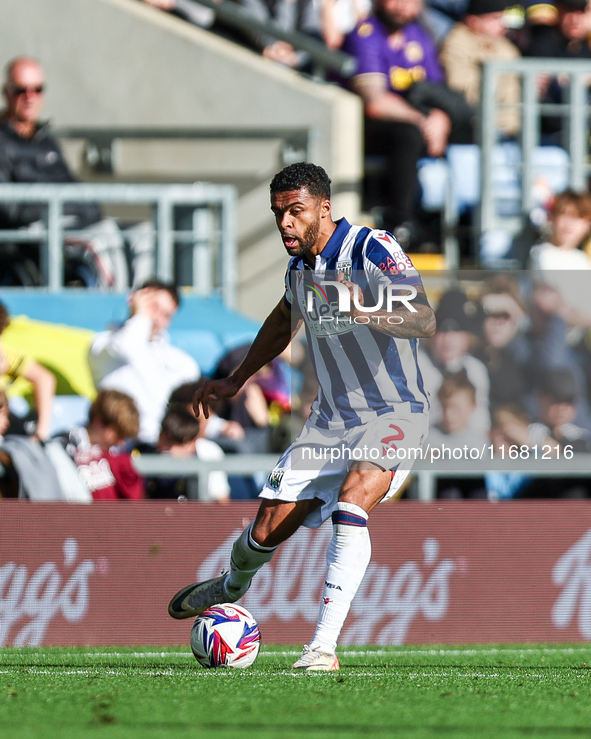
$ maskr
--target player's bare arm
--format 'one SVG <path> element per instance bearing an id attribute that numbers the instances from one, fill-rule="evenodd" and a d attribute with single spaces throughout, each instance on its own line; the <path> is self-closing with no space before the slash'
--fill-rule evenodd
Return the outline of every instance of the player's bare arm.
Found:
<path id="1" fill-rule="evenodd" d="M 411 304 L 415 311 L 411 311 L 403 301 L 399 307 L 389 311 L 381 310 L 370 313 L 359 311 L 354 306 L 354 292 L 357 286 L 353 282 L 345 280 L 341 274 L 336 278 L 349 289 L 352 309 L 348 314 L 354 319 L 363 316 L 364 324 L 395 338 L 428 338 L 434 335 L 436 326 L 435 313 L 429 304 L 423 285 L 416 286 L 417 294 L 412 300 Z M 362 291 L 358 290 L 357 302 L 363 307 L 364 303 Z"/>
<path id="2" fill-rule="evenodd" d="M 299 329 L 301 324 L 301 319 L 292 323 L 291 311 L 287 307 L 282 299 L 268 316 L 260 330 L 243 362 L 229 377 L 218 380 L 209 381 L 194 395 L 193 406 L 198 416 L 200 406 L 206 418 L 209 417 L 209 401 L 235 396 L 247 380 L 266 364 L 283 352 Z"/>

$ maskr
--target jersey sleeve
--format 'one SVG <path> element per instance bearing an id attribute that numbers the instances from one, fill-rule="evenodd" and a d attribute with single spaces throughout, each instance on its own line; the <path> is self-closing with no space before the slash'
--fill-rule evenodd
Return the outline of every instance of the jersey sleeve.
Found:
<path id="1" fill-rule="evenodd" d="M 365 243 L 364 254 L 364 266 L 370 285 L 374 280 L 382 284 L 386 282 L 412 286 L 423 285 L 420 276 L 409 257 L 394 237 L 386 231 L 373 231 Z"/>

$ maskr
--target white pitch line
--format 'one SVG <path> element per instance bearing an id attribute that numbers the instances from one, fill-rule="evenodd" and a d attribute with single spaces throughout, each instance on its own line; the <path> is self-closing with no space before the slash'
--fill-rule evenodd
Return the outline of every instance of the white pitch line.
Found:
<path id="1" fill-rule="evenodd" d="M 526 654 L 583 654 L 591 652 L 591 645 L 576 648 L 556 646 L 550 647 L 496 648 L 477 649 L 473 648 L 449 649 L 407 649 L 401 648 L 394 651 L 382 649 L 372 650 L 339 650 L 339 655 L 346 657 L 386 657 L 391 658 L 413 656 L 464 656 Z M 71 652 L 36 654 L 35 659 L 71 659 L 77 657 L 101 659 L 114 658 L 118 659 L 193 658 L 191 651 L 155 652 Z M 302 650 L 285 650 L 271 651 L 263 650 L 259 653 L 259 657 L 291 657 L 300 655 Z M 0 652 L 0 665 L 4 661 Z"/>

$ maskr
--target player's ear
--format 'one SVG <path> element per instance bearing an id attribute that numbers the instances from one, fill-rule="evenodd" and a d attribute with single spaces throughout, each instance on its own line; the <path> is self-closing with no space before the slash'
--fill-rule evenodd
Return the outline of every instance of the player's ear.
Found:
<path id="1" fill-rule="evenodd" d="M 321 216 L 325 217 L 331 214 L 331 204 L 330 200 L 326 199 L 321 200 L 320 209 Z"/>

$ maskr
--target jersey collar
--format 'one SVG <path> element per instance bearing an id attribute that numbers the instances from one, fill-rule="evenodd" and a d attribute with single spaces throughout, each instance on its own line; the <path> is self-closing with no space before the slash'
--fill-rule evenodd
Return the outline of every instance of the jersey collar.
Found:
<path id="1" fill-rule="evenodd" d="M 342 247 L 343 242 L 351 227 L 345 218 L 342 218 L 336 222 L 337 226 L 335 230 L 319 256 L 320 256 L 328 260 L 336 256 Z"/>

